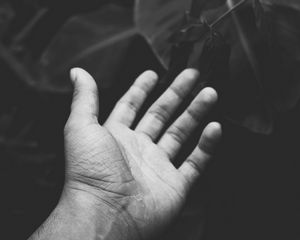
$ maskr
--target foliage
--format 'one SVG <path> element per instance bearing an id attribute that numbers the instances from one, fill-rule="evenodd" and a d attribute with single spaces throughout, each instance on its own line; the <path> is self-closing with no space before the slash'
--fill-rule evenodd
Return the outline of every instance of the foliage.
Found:
<path id="1" fill-rule="evenodd" d="M 65 87 L 69 87 L 68 80 L 68 69 L 74 66 L 80 66 L 88 70 L 101 84 L 101 88 L 108 89 L 116 79 L 117 71 L 123 63 L 128 48 L 133 38 L 136 34 L 132 19 L 132 10 L 114 5 L 109 5 L 103 7 L 98 11 L 72 18 L 66 23 L 54 38 L 51 43 L 44 52 L 40 60 L 39 65 L 42 70 L 43 76 L 47 76 L 49 82 L 56 85 L 56 89 L 62 90 Z"/>
<path id="2" fill-rule="evenodd" d="M 299 99 L 299 26 L 299 1 L 274 1 L 270 0 L 244 1 L 231 0 L 225 1 L 193 1 L 191 12 L 183 24 L 183 12 L 178 18 L 179 9 L 188 9 L 192 3 L 188 1 L 154 1 L 150 3 L 146 1 L 139 2 L 140 15 L 144 17 L 143 21 L 149 24 L 143 24 L 144 34 L 165 66 L 176 72 L 189 65 L 196 66 L 204 72 L 213 72 L 218 71 L 222 73 L 217 76 L 206 76 L 207 84 L 215 86 L 223 97 L 221 101 L 224 116 L 234 122 L 242 125 L 257 133 L 268 133 L 272 131 L 274 118 L 278 113 L 289 110 L 295 106 Z M 206 47 L 212 48 L 204 43 L 215 37 L 215 31 L 220 33 L 224 41 L 230 48 L 228 63 L 219 61 L 208 63 L 206 61 L 224 57 L 224 51 L 211 51 L 211 54 L 217 54 L 213 57 L 207 56 Z M 156 16 L 144 14 L 146 8 L 157 9 L 169 9 L 169 4 L 173 6 L 172 10 L 163 13 L 155 10 Z M 179 49 L 172 48 L 172 37 L 176 28 L 181 35 L 175 44 L 180 45 Z M 228 65 L 229 71 L 227 77 L 224 73 L 224 65 Z M 233 11 L 229 10 L 240 4 L 239 8 Z M 206 59 L 200 57 L 204 51 Z M 195 12 L 195 6 L 199 9 Z M 150 21 L 154 18 L 158 21 Z M 199 65 L 199 59 L 203 61 Z M 206 85 L 201 82 L 201 86 Z M 184 27 L 179 28 L 180 24 Z M 161 24 L 163 18 L 164 24 Z"/>
<path id="3" fill-rule="evenodd" d="M 256 10 L 257 25 L 267 44 L 268 48 L 269 62 L 265 63 L 266 69 L 265 74 L 263 79 L 266 87 L 266 92 L 272 100 L 274 108 L 280 111 L 293 108 L 299 100 L 299 93 L 300 89 L 299 76 L 300 72 L 299 68 L 300 60 L 300 47 L 299 43 L 300 39 L 300 16 L 299 12 L 300 8 L 300 1 L 267 1 L 261 0 L 259 1 L 255 1 L 254 5 Z"/>
<path id="4" fill-rule="evenodd" d="M 76 1 L 72 4 L 67 1 L 22 1 L 17 3 L 13 1 L 4 1 L 1 8 L 3 15 L 1 23 L 3 42 L 1 48 L 1 56 L 7 66 L 18 78 L 38 91 L 69 93 L 70 87 L 66 72 L 73 66 L 84 66 L 102 82 L 102 87 L 108 89 L 116 79 L 116 70 L 120 67 L 130 44 L 137 35 L 144 36 L 163 66 L 170 70 L 164 80 L 167 85 L 177 73 L 187 66 L 195 66 L 207 73 L 200 84 L 199 89 L 206 85 L 214 85 L 222 95 L 221 106 L 223 116 L 256 132 L 263 133 L 271 132 L 274 118 L 278 113 L 293 108 L 299 100 L 300 85 L 298 80 L 299 70 L 299 2 L 295 0 L 284 1 L 272 0 L 253 0 L 249 1 L 227 0 L 208 1 L 204 0 L 146 1 L 102 1 L 90 0 L 86 2 Z M 217 38 L 215 32 L 229 49 L 227 60 L 214 61 L 224 55 L 224 49 L 218 52 L 205 50 L 209 38 Z M 202 53 L 213 62 L 203 64 Z M 19 13 L 23 7 L 27 9 L 28 15 Z M 67 11 L 58 11 L 65 6 L 70 6 Z M 243 2 L 234 12 L 229 10 Z M 226 75 L 224 65 L 229 67 Z M 183 16 L 189 10 L 191 14 Z M 131 10 L 134 3 L 134 12 Z M 206 54 L 214 54 L 214 57 Z"/>
<path id="5" fill-rule="evenodd" d="M 104 110 L 108 112 L 114 101 L 130 83 L 129 79 L 138 74 L 143 68 L 136 66 L 141 62 L 152 57 L 151 49 L 165 71 L 160 84 L 165 88 L 177 73 L 186 67 L 197 67 L 201 72 L 201 78 L 193 94 L 197 94 L 205 85 L 214 86 L 220 94 L 220 104 L 218 116 L 249 129 L 254 132 L 267 134 L 271 132 L 278 114 L 293 109 L 299 101 L 300 93 L 300 0 L 150 0 L 90 0 L 82 1 L 60 0 L 1 0 L 0 5 L 0 70 L 2 75 L 0 93 L 0 137 L 1 157 L 9 163 L 1 172 L 1 176 L 6 178 L 6 168 L 37 166 L 30 173 L 35 184 L 51 193 L 60 191 L 58 185 L 62 183 L 63 173 L 57 171 L 57 166 L 62 167 L 62 129 L 67 116 L 70 101 L 71 87 L 67 74 L 71 67 L 83 66 L 95 76 L 103 93 L 107 95 Z M 195 208 L 189 209 L 187 215 L 196 225 L 203 213 L 201 209 L 194 216 Z M 131 55 L 135 56 L 134 70 L 128 69 L 128 60 Z M 191 238 L 202 233 L 200 228 L 194 233 L 188 226 L 185 232 L 190 232 Z M 132 47 L 139 44 L 138 53 L 133 53 Z M 20 176 L 25 177 L 26 173 L 19 172 Z"/>

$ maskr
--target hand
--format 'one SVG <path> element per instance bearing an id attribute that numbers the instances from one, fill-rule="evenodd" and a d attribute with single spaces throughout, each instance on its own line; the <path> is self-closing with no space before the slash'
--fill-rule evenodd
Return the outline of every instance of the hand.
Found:
<path id="1" fill-rule="evenodd" d="M 169 88 L 148 110 L 135 129 L 130 129 L 140 108 L 159 79 L 154 72 L 148 71 L 141 75 L 129 90 L 117 104 L 105 124 L 101 127 L 98 122 L 98 95 L 96 83 L 88 73 L 80 69 L 73 69 L 71 73 L 75 89 L 70 117 L 65 128 L 66 168 L 66 181 L 63 195 L 69 204 L 81 206 L 81 210 L 87 212 L 81 221 L 88 222 L 88 226 L 93 226 L 93 237 L 97 236 L 102 239 L 148 239 L 155 236 L 168 227 L 177 216 L 184 205 L 187 195 L 211 158 L 215 148 L 221 137 L 221 126 L 217 123 L 211 123 L 205 129 L 196 148 L 177 170 L 172 163 L 184 143 L 193 133 L 203 118 L 217 101 L 217 94 L 212 88 L 205 88 L 193 101 L 183 114 L 163 133 L 163 129 L 179 106 L 182 101 L 193 88 L 199 76 L 196 70 L 188 69 L 178 76 Z"/>

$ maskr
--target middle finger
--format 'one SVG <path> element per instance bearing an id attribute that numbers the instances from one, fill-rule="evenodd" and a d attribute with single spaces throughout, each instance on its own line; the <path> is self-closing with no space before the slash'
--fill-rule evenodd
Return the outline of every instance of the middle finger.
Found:
<path id="1" fill-rule="evenodd" d="M 149 109 L 136 127 L 136 131 L 144 134 L 151 138 L 154 142 L 157 139 L 164 127 L 168 122 L 173 115 L 184 99 L 191 91 L 196 83 L 199 76 L 199 71 L 192 69 L 187 69 L 180 74 L 166 91 Z"/>

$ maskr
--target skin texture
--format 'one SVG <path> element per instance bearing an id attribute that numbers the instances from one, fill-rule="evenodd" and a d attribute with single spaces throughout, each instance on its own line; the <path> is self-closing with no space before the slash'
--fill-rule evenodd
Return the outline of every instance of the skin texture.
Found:
<path id="1" fill-rule="evenodd" d="M 199 78 L 199 74 L 196 70 L 188 69 L 178 76 L 167 90 L 149 109 L 134 130 L 132 125 L 139 110 L 159 79 L 153 71 L 147 71 L 140 76 L 117 104 L 105 124 L 100 127 L 98 120 L 99 108 L 97 86 L 92 77 L 82 69 L 76 68 L 71 71 L 71 78 L 74 85 L 74 95 L 71 110 L 71 114 L 65 128 L 66 176 L 65 186 L 60 202 L 48 219 L 36 232 L 31 238 L 32 240 L 49 239 L 123 239 L 152 239 L 156 237 L 169 227 L 179 214 L 185 203 L 186 198 L 191 188 L 200 176 L 209 161 L 221 137 L 221 126 L 217 123 L 210 123 L 204 130 L 197 146 L 187 159 L 183 159 L 182 165 L 176 169 L 172 163 L 184 143 L 192 134 L 217 101 L 217 94 L 212 88 L 207 88 L 202 91 L 176 121 L 164 132 L 164 128 L 183 100 L 193 88 Z"/>

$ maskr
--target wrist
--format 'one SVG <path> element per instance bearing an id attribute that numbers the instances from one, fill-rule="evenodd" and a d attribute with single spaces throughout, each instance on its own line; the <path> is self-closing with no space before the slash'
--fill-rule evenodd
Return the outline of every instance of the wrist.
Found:
<path id="1" fill-rule="evenodd" d="M 77 238 L 79 239 L 120 240 L 124 240 L 128 239 L 133 240 L 141 240 L 134 222 L 131 216 L 127 213 L 125 205 L 117 205 L 115 200 L 107 198 L 107 196 L 100 196 L 99 192 L 95 193 L 87 186 L 78 187 L 80 184 L 76 184 L 77 187 L 65 186 L 60 203 L 57 207 L 62 209 L 62 214 L 66 214 L 75 227 L 78 235 L 82 232 L 83 238 Z M 89 235 L 89 238 L 85 237 Z"/>
<path id="2" fill-rule="evenodd" d="M 141 239 L 138 235 L 129 216 L 120 209 L 109 206 L 109 203 L 105 201 L 101 202 L 88 192 L 65 187 L 58 205 L 45 222 L 30 238 L 30 240 L 83 240 L 81 239 L 90 240 L 136 240 Z"/>

